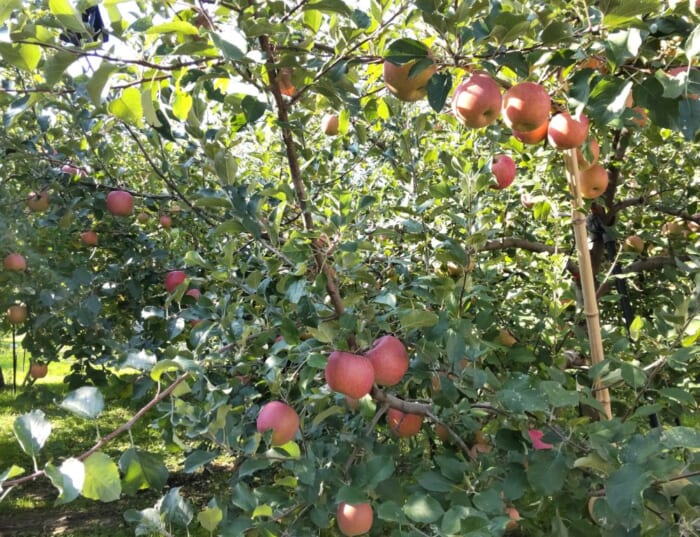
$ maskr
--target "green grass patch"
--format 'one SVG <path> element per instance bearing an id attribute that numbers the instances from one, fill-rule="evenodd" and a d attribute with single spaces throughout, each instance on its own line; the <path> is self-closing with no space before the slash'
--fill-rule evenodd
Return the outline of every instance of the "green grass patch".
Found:
<path id="1" fill-rule="evenodd" d="M 47 462 L 59 465 L 65 458 L 78 456 L 93 446 L 100 436 L 104 436 L 128 421 L 147 401 L 134 402 L 127 398 L 121 398 L 113 387 L 100 388 L 105 398 L 105 410 L 96 421 L 80 418 L 61 408 L 60 403 L 69 390 L 64 378 L 71 370 L 71 361 L 51 362 L 47 376 L 31 384 L 23 384 L 30 362 L 29 355 L 24 362 L 22 349 L 18 348 L 17 394 L 12 392 L 12 351 L 10 338 L 3 338 L 0 348 L 0 366 L 5 377 L 6 387 L 0 391 L 0 472 L 15 464 L 24 469 L 25 475 L 34 471 L 32 459 L 23 452 L 13 432 L 14 421 L 20 415 L 35 409 L 42 410 L 52 425 L 52 431 L 38 458 L 38 468 L 42 469 Z M 134 535 L 134 530 L 123 521 L 123 513 L 128 509 L 143 509 L 153 506 L 164 491 L 143 490 L 131 497 L 124 495 L 120 500 L 106 504 L 81 498 L 62 506 L 53 505 L 58 493 L 47 478 L 43 477 L 35 481 L 20 485 L 10 491 L 0 504 L 0 536 L 47 535 L 59 534 L 70 537 L 104 536 L 117 537 Z M 216 478 L 216 483 L 205 483 L 212 475 L 186 475 L 178 472 L 181 456 L 167 453 L 158 432 L 148 426 L 158 413 L 154 408 L 128 432 L 124 432 L 101 449 L 116 462 L 124 451 L 133 446 L 164 456 L 166 465 L 171 473 L 169 486 L 183 485 L 205 503 L 215 491 L 229 487 L 225 472 Z M 43 521 L 43 527 L 37 532 L 37 521 Z M 189 535 L 199 535 L 196 530 Z"/>

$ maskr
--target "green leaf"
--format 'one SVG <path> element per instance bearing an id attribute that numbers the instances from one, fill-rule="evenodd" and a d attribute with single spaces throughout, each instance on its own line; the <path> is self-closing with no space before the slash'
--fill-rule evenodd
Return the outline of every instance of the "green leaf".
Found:
<path id="1" fill-rule="evenodd" d="M 145 34 L 161 34 L 176 33 L 182 35 L 199 35 L 199 31 L 197 27 L 186 21 L 182 20 L 177 20 L 150 27 L 146 30 Z"/>
<path id="2" fill-rule="evenodd" d="M 381 503 L 377 509 L 377 517 L 381 520 L 389 522 L 406 523 L 406 518 L 400 506 L 395 501 L 387 501 L 382 503 Z"/>
<path id="3" fill-rule="evenodd" d="M 529 454 L 529 462 L 527 470 L 527 477 L 530 484 L 535 492 L 544 496 L 549 496 L 561 490 L 565 483 L 568 475 L 568 469 L 565 458 L 562 454 L 554 451 L 536 451 Z"/>
<path id="4" fill-rule="evenodd" d="M 242 101 L 241 104 L 247 123 L 251 124 L 254 123 L 264 115 L 267 109 L 267 105 L 264 103 L 251 96 L 245 96 Z"/>
<path id="5" fill-rule="evenodd" d="M 409 498 L 403 507 L 403 511 L 409 519 L 415 522 L 424 523 L 434 523 L 444 514 L 444 510 L 438 501 L 432 497 L 422 493 L 416 493 Z"/>
<path id="6" fill-rule="evenodd" d="M 447 479 L 439 473 L 432 471 L 421 473 L 417 478 L 417 482 L 426 490 L 432 492 L 450 492 L 455 488 L 456 484 Z"/>
<path id="7" fill-rule="evenodd" d="M 98 105 L 101 103 L 103 91 L 112 73 L 118 70 L 117 66 L 108 62 L 103 61 L 90 79 L 86 86 L 88 94 L 94 105 Z"/>
<path id="8" fill-rule="evenodd" d="M 216 506 L 208 506 L 197 514 L 197 520 L 204 529 L 211 533 L 214 532 L 223 519 L 223 512 L 221 508 L 215 505 Z"/>
<path id="9" fill-rule="evenodd" d="M 429 57 L 429 50 L 426 45 L 414 39 L 406 38 L 393 41 L 387 48 L 384 55 L 384 59 L 399 66 L 416 60 L 424 59 Z"/>
<path id="10" fill-rule="evenodd" d="M 82 495 L 87 498 L 104 502 L 114 501 L 119 499 L 121 492 L 121 484 L 117 465 L 112 461 L 108 455 L 98 451 L 92 454 L 83 461 L 85 472 L 85 479 L 82 491 Z"/>
<path id="11" fill-rule="evenodd" d="M 217 453 L 201 450 L 195 450 L 186 457 L 184 464 L 184 471 L 187 473 L 192 473 L 213 460 L 217 457 Z"/>
<path id="12" fill-rule="evenodd" d="M 104 408 L 104 398 L 98 388 L 91 386 L 84 386 L 69 393 L 60 404 L 61 407 L 85 419 L 96 419 L 102 412 Z"/>
<path id="13" fill-rule="evenodd" d="M 140 126 L 143 122 L 143 110 L 141 100 L 141 94 L 138 88 L 134 87 L 130 87 L 122 90 L 121 94 L 119 98 L 111 102 L 108 106 L 109 111 L 117 117 L 125 122 L 133 125 Z"/>
<path id="14" fill-rule="evenodd" d="M 233 61 L 238 61 L 244 59 L 245 55 L 243 50 L 236 45 L 224 39 L 223 37 L 216 33 L 211 33 L 211 37 L 214 44 L 222 53 L 225 59 Z"/>
<path id="15" fill-rule="evenodd" d="M 22 0 L 3 0 L 0 4 L 0 25 L 2 25 L 12 13 L 13 10 L 17 9 L 21 9 L 22 5 Z"/>
<path id="16" fill-rule="evenodd" d="M 661 443 L 667 448 L 671 449 L 675 448 L 700 449 L 700 432 L 694 428 L 678 426 L 664 430 L 661 437 Z"/>
<path id="17" fill-rule="evenodd" d="M 55 502 L 55 505 L 65 504 L 74 500 L 79 496 L 84 484 L 85 478 L 85 468 L 83 462 L 74 458 L 67 458 L 58 468 L 48 463 L 45 468 L 46 473 L 51 480 L 53 485 L 59 490 L 59 495 Z"/>
<path id="18" fill-rule="evenodd" d="M 52 427 L 50 422 L 46 419 L 44 413 L 40 410 L 34 410 L 18 417 L 14 420 L 13 427 L 14 433 L 23 451 L 29 456 L 36 457 L 43 447 L 51 432 Z"/>
<path id="19" fill-rule="evenodd" d="M 133 495 L 140 490 L 148 488 L 159 490 L 163 488 L 167 483 L 169 473 L 161 458 L 157 455 L 133 448 L 129 448 L 121 456 L 119 462 L 119 468 L 124 476 L 122 483 L 123 489 L 126 494 Z"/>
<path id="20" fill-rule="evenodd" d="M 658 10 L 658 4 L 657 0 L 624 0 L 617 2 L 612 2 L 612 9 L 606 11 L 603 20 L 603 27 L 609 30 L 615 28 L 628 26 L 634 24 L 638 24 L 641 22 L 640 17 Z"/>
<path id="21" fill-rule="evenodd" d="M 409 310 L 399 313 L 399 319 L 403 331 L 408 331 L 414 329 L 434 326 L 438 322 L 439 318 L 437 314 L 433 312 L 424 310 Z"/>
<path id="22" fill-rule="evenodd" d="M 185 528 L 189 525 L 193 518 L 193 512 L 191 504 L 179 494 L 181 487 L 175 487 L 170 489 L 161 502 L 160 507 L 161 514 L 165 515 L 165 520 L 167 524 L 173 524 Z"/>
<path id="23" fill-rule="evenodd" d="M 640 524 L 643 513 L 643 491 L 654 481 L 643 466 L 632 464 L 624 466 L 610 475 L 606 483 L 606 494 L 605 499 L 615 517 L 616 521 L 628 529 L 634 528 Z"/>
<path id="24" fill-rule="evenodd" d="M 686 40 L 685 45 L 685 53 L 689 61 L 700 53 L 700 25 L 696 25 L 691 33 Z"/>
<path id="25" fill-rule="evenodd" d="M 49 57 L 44 65 L 44 74 L 46 81 L 49 86 L 53 85 L 60 81 L 63 74 L 70 65 L 78 59 L 78 56 L 72 53 L 63 51 L 58 51 Z"/>
<path id="26" fill-rule="evenodd" d="M 621 65 L 627 60 L 636 57 L 642 44 L 642 39 L 640 30 L 634 28 L 630 29 L 611 33 L 606 44 L 606 50 L 609 59 L 617 65 Z"/>
<path id="27" fill-rule="evenodd" d="M 349 16 L 353 13 L 348 6 L 341 0 L 320 0 L 304 6 L 304 11 L 309 10 L 316 10 L 324 12 L 336 13 L 342 15 Z"/>
<path id="28" fill-rule="evenodd" d="M 0 485 L 5 481 L 13 478 L 23 474 L 25 471 L 24 469 L 18 466 L 13 464 L 7 469 L 0 473 Z M 0 487 L 0 492 L 2 492 L 2 487 Z"/>
<path id="29" fill-rule="evenodd" d="M 436 112 L 440 112 L 443 108 L 452 86 L 452 76 L 448 73 L 435 73 L 428 82 L 427 86 L 428 100 L 430 105 Z"/>
<path id="30" fill-rule="evenodd" d="M 690 141 L 694 140 L 695 136 L 700 130 L 700 100 L 693 98 L 685 98 L 680 100 L 679 110 L 680 116 L 680 129 L 686 141 Z"/>
<path id="31" fill-rule="evenodd" d="M 176 118 L 182 121 L 186 120 L 189 113 L 192 107 L 193 99 L 191 95 L 183 91 L 178 87 L 176 90 L 172 108 L 173 114 Z"/>
<path id="32" fill-rule="evenodd" d="M 25 71 L 34 71 L 38 65 L 41 58 L 41 49 L 37 45 L 25 44 L 14 45 L 9 43 L 0 43 L 0 57 L 6 62 Z"/>
<path id="33" fill-rule="evenodd" d="M 49 0 L 49 9 L 52 15 L 56 16 L 62 26 L 70 30 L 81 33 L 87 33 L 87 29 L 83 23 L 80 13 L 76 10 L 68 0 Z"/>

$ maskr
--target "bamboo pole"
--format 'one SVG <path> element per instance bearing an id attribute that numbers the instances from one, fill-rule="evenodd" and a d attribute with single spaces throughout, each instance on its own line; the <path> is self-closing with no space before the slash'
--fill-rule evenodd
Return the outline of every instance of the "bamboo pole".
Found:
<path id="1" fill-rule="evenodd" d="M 604 361 L 604 354 L 594 276 L 588 245 L 588 239 L 586 227 L 586 216 L 583 210 L 583 200 L 579 186 L 579 171 L 575 148 L 564 151 L 564 158 L 566 166 L 567 178 L 572 196 L 572 220 L 577 251 L 583 299 L 592 364 L 594 366 Z M 600 418 L 612 419 L 610 396 L 608 388 L 603 388 L 599 376 L 593 381 L 593 390 L 596 398 L 604 408 Z"/>

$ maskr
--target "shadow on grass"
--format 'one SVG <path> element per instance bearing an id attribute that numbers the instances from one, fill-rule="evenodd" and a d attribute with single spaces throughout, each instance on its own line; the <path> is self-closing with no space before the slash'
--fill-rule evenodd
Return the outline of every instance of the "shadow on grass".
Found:
<path id="1" fill-rule="evenodd" d="M 130 419 L 141 406 L 128 400 L 109 395 L 109 390 L 105 390 L 105 411 L 96 421 L 80 418 L 62 409 L 59 405 L 68 390 L 61 378 L 48 377 L 33 385 L 19 390 L 16 397 L 9 386 L 0 391 L 0 472 L 15 464 L 25 470 L 25 475 L 33 471 L 32 459 L 23 452 L 12 431 L 15 418 L 34 409 L 41 409 L 52 425 L 51 433 L 38 458 L 38 466 L 41 470 L 48 461 L 58 465 L 68 457 L 76 457 L 96 444 L 99 432 L 103 437 Z M 144 509 L 153 506 L 164 491 L 143 490 L 131 497 L 123 495 L 119 501 L 104 503 L 80 498 L 66 505 L 54 506 L 58 493 L 46 476 L 34 481 L 17 486 L 0 503 L 0 537 L 11 536 L 61 535 L 73 537 L 102 536 L 119 537 L 134 534 L 134 530 L 124 522 L 123 513 L 128 509 Z M 168 486 L 183 486 L 191 499 L 201 498 L 205 504 L 216 489 L 229 487 L 225 472 L 192 475 L 178 472 L 178 462 L 166 452 L 162 438 L 147 425 L 156 415 L 153 410 L 132 428 L 131 435 L 125 432 L 101 449 L 116 462 L 122 453 L 133 445 L 150 452 L 165 456 L 166 465 L 171 473 Z"/>

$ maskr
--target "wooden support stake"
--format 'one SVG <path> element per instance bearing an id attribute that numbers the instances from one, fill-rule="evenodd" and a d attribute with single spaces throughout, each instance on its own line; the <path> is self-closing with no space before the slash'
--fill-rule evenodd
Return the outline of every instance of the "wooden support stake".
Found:
<path id="1" fill-rule="evenodd" d="M 583 200 L 579 185 L 579 172 L 575 149 L 569 149 L 564 152 L 568 183 L 572 193 L 572 220 L 577 251 L 585 315 L 590 347 L 592 365 L 594 366 L 604 361 L 604 355 L 594 276 L 588 245 L 588 239 L 586 227 L 586 216 L 583 210 Z M 603 387 L 599 377 L 594 380 L 593 387 L 596 398 L 604 408 L 600 418 L 611 419 L 612 415 L 609 389 Z"/>

